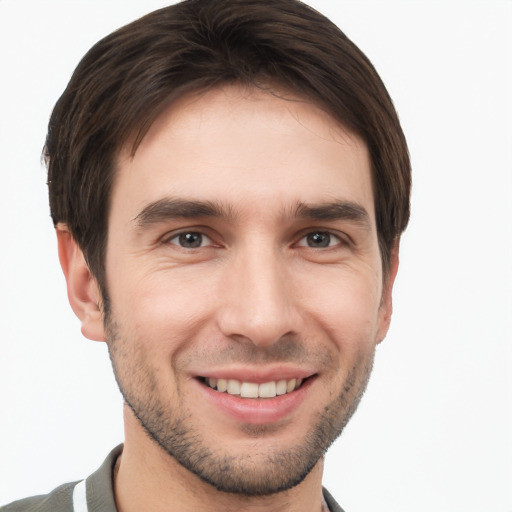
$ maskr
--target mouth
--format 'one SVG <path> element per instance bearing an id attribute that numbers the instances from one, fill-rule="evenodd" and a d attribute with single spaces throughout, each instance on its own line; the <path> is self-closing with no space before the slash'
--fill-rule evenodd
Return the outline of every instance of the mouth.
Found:
<path id="1" fill-rule="evenodd" d="M 220 393 L 224 393 L 242 398 L 251 399 L 269 399 L 288 394 L 301 388 L 311 377 L 305 378 L 298 378 L 284 379 L 259 383 L 245 381 L 241 381 L 236 379 L 228 379 L 205 377 L 200 377 L 200 381 L 205 385 L 214 390 Z"/>
<path id="2" fill-rule="evenodd" d="M 200 396 L 204 397 L 207 403 L 214 407 L 214 418 L 217 418 L 217 412 L 221 413 L 221 417 L 226 415 L 232 419 L 238 424 L 249 424 L 260 425 L 277 424 L 293 417 L 300 409 L 302 403 L 311 395 L 310 391 L 319 374 L 298 369 L 295 371 L 284 368 L 274 371 L 272 376 L 272 370 L 256 372 L 250 369 L 238 369 L 230 369 L 229 374 L 224 370 L 208 375 L 196 375 L 195 380 L 203 392 Z"/>

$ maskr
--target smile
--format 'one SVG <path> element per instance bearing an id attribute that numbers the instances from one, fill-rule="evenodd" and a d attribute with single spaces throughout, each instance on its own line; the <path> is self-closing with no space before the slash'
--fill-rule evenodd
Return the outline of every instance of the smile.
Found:
<path id="1" fill-rule="evenodd" d="M 284 379 L 276 381 L 271 381 L 259 384 L 257 383 L 240 381 L 235 379 L 227 379 L 205 378 L 202 381 L 211 388 L 221 393 L 226 393 L 244 398 L 272 398 L 290 393 L 300 388 L 303 382 L 301 378 Z"/>

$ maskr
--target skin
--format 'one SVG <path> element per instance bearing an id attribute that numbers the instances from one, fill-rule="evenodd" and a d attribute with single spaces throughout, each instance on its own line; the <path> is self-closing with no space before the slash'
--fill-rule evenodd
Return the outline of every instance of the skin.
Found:
<path id="1" fill-rule="evenodd" d="M 365 389 L 376 346 L 386 335 L 391 315 L 391 291 L 398 264 L 398 248 L 393 248 L 389 273 L 384 280 L 378 246 L 369 155 L 364 143 L 315 106 L 295 98 L 283 99 L 267 93 L 230 86 L 179 100 L 158 118 L 131 159 L 128 148 L 120 153 L 109 218 L 106 272 L 111 311 L 103 318 L 99 288 L 65 225 L 58 225 L 59 252 L 73 309 L 81 320 L 84 336 L 107 342 L 116 377 L 125 398 L 125 448 L 116 468 L 115 493 L 120 512 L 144 509 L 189 511 L 240 510 L 322 511 L 321 481 L 323 453 L 348 421 Z M 219 407 L 218 393 L 205 386 L 201 377 L 240 378 L 260 383 L 298 375 L 308 384 L 292 394 L 291 406 L 272 406 L 272 399 L 253 399 L 246 411 L 231 413 L 240 403 L 227 398 L 227 406 Z M 266 409 L 261 413 L 255 403 L 263 401 Z"/>

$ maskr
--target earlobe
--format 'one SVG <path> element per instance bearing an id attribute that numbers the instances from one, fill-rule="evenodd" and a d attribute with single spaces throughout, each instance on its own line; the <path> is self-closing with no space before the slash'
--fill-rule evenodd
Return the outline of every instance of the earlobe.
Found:
<path id="1" fill-rule="evenodd" d="M 377 334 L 377 343 L 380 343 L 385 337 L 388 331 L 390 325 L 393 308 L 392 299 L 392 291 L 395 279 L 398 271 L 399 261 L 399 239 L 394 244 L 390 252 L 390 256 L 389 269 L 384 281 L 381 303 L 379 313 L 379 322 Z"/>
<path id="2" fill-rule="evenodd" d="M 60 263 L 67 282 L 67 291 L 70 304 L 74 312 L 80 320 L 82 334 L 89 339 L 97 341 L 106 341 L 101 306 L 101 294 L 96 280 L 89 269 L 81 249 L 75 241 L 66 224 L 60 223 L 56 226 L 58 244 L 58 250 Z"/>

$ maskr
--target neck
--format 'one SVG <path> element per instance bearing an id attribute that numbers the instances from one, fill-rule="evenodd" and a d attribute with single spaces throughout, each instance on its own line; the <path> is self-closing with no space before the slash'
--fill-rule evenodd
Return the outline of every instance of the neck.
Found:
<path id="1" fill-rule="evenodd" d="M 199 512 L 212 512 L 220 510 L 228 512 L 261 512 L 265 511 L 294 512 L 323 512 L 328 510 L 322 495 L 322 480 L 323 460 L 319 461 L 308 475 L 300 484 L 289 490 L 267 496 L 246 496 L 221 492 L 202 480 L 182 466 L 149 438 L 133 415 L 125 409 L 125 445 L 122 454 L 118 460 L 114 474 L 114 486 L 116 503 L 119 512 L 134 512 L 140 510 L 151 510 L 155 512 Z"/>

